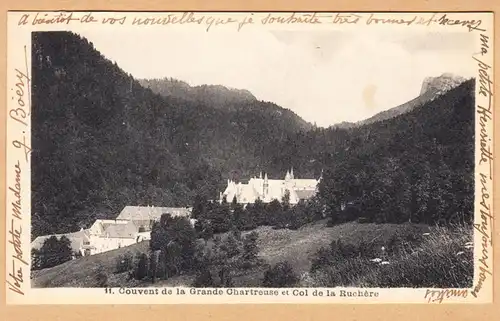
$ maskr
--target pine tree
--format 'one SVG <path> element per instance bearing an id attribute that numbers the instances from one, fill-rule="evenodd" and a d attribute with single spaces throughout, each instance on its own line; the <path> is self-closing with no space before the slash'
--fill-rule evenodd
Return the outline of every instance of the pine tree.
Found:
<path id="1" fill-rule="evenodd" d="M 258 233 L 254 231 L 246 235 L 243 240 L 243 259 L 248 262 L 253 262 L 257 257 L 259 250 L 257 243 L 258 237 Z"/>
<path id="2" fill-rule="evenodd" d="M 144 253 L 143 253 L 139 255 L 139 259 L 137 261 L 137 267 L 135 273 L 135 278 L 138 280 L 143 280 L 148 274 L 148 258 L 146 254 Z"/>

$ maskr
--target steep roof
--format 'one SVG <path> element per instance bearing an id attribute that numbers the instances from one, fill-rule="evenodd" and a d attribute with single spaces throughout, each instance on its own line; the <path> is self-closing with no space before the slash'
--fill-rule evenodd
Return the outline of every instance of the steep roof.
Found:
<path id="1" fill-rule="evenodd" d="M 316 179 L 294 179 L 292 182 L 296 189 L 297 188 L 305 188 L 309 187 L 314 188 L 317 186 L 318 182 Z"/>
<path id="2" fill-rule="evenodd" d="M 115 224 L 109 225 L 106 229 L 103 234 L 104 237 L 115 238 L 135 238 L 136 234 L 136 229 L 135 225 L 131 222 L 128 224 Z"/>
<path id="3" fill-rule="evenodd" d="M 241 191 L 239 197 L 240 198 L 239 201 L 244 203 L 251 202 L 253 203 L 259 196 L 259 195 L 252 185 L 248 185 L 244 184 L 246 185 L 242 185 Z"/>
<path id="4" fill-rule="evenodd" d="M 191 209 L 182 207 L 178 208 L 170 207 L 159 207 L 137 206 L 126 206 L 116 218 L 118 220 L 159 220 L 162 214 L 168 213 L 172 216 L 182 216 L 189 217 L 191 213 Z"/>
<path id="5" fill-rule="evenodd" d="M 142 227 L 146 229 L 147 230 L 151 228 L 152 226 L 152 222 L 149 220 L 148 219 L 144 220 L 137 220 L 133 219 L 135 220 L 130 221 L 133 226 L 135 227 L 136 231 L 137 231 Z"/>
<path id="6" fill-rule="evenodd" d="M 97 219 L 92 225 L 89 229 L 90 232 L 94 234 L 101 234 L 110 226 L 116 224 L 128 224 L 129 221 L 121 220 L 111 220 Z"/>

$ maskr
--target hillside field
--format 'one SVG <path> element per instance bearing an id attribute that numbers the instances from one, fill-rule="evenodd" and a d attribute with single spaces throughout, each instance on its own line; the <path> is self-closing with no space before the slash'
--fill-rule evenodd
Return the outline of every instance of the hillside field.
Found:
<path id="1" fill-rule="evenodd" d="M 326 227 L 326 221 L 322 220 L 305 226 L 297 230 L 280 229 L 276 230 L 270 227 L 260 227 L 255 230 L 258 234 L 259 256 L 269 264 L 273 265 L 281 261 L 287 261 L 292 265 L 295 272 L 300 275 L 310 270 L 310 259 L 320 247 L 326 247 L 334 240 L 340 239 L 347 244 L 357 244 L 361 241 L 383 245 L 395 234 L 410 229 L 417 233 L 426 233 L 433 229 L 427 225 L 405 224 L 362 224 L 354 222 L 345 223 L 331 227 Z M 129 280 L 127 273 L 118 274 L 114 273 L 118 257 L 129 251 L 135 253 L 147 252 L 150 243 L 146 241 L 134 245 L 103 253 L 70 261 L 55 267 L 33 272 L 32 287 L 96 287 L 98 274 L 103 272 L 108 275 L 108 282 L 110 286 L 124 286 L 128 287 L 139 286 L 152 286 L 149 282 Z M 263 267 L 248 271 L 235 277 L 235 286 L 259 286 L 263 275 Z M 189 286 L 194 276 L 178 276 L 155 284 L 155 286 Z"/>

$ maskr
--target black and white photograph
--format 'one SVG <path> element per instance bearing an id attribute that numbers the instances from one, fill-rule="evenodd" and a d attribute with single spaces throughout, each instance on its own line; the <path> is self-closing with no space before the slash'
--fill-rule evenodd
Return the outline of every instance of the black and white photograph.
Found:
<path id="1" fill-rule="evenodd" d="M 475 287 L 474 235 L 481 229 L 475 223 L 477 176 L 476 93 L 485 83 L 473 54 L 481 50 L 476 24 L 445 29 L 392 26 L 367 28 L 282 28 L 269 23 L 263 28 L 212 26 L 210 30 L 150 26 L 138 28 L 79 28 L 31 32 L 28 55 L 31 62 L 30 171 L 31 189 L 30 282 L 32 288 L 101 288 L 134 293 L 134 288 L 188 288 L 191 294 L 210 294 L 225 289 L 227 295 L 252 295 L 251 291 L 276 291 L 280 288 L 343 288 L 333 296 L 371 296 L 370 288 L 462 289 Z M 259 21 L 269 15 L 259 12 Z"/>

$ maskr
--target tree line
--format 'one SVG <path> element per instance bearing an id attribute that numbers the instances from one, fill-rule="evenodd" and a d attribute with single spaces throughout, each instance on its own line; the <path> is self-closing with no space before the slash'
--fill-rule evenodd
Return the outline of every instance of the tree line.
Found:
<path id="1" fill-rule="evenodd" d="M 292 206 L 290 203 L 290 195 L 287 190 L 281 200 L 275 199 L 268 203 L 265 203 L 258 199 L 253 203 L 249 203 L 245 205 L 237 203 L 236 197 L 229 204 L 225 195 L 221 201 L 209 201 L 205 198 L 198 195 L 195 199 L 192 212 L 192 217 L 197 221 L 195 226 L 197 231 L 203 235 L 210 235 L 216 233 L 221 233 L 236 229 L 242 231 L 251 230 L 259 226 L 271 226 L 275 228 L 285 228 L 296 229 L 308 223 L 324 218 L 322 209 L 316 199 L 304 200 L 299 201 L 299 203 Z"/>

